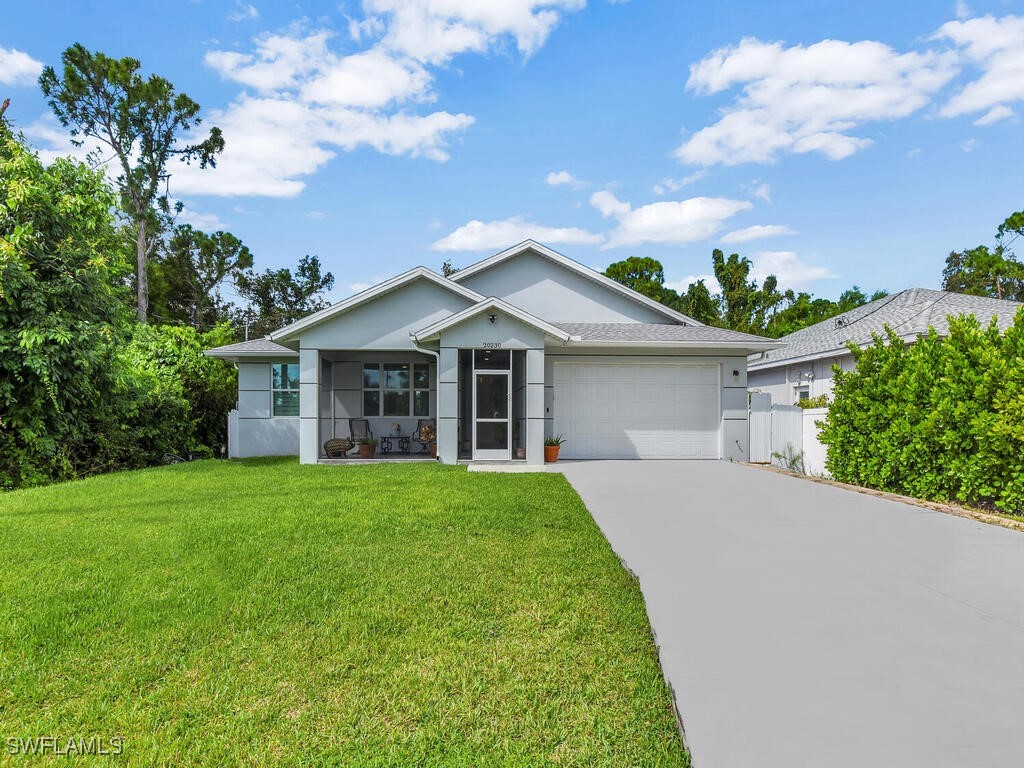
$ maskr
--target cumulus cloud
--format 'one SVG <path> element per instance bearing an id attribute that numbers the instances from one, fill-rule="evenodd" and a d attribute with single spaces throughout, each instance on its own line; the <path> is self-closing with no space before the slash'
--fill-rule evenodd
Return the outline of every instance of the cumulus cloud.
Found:
<path id="1" fill-rule="evenodd" d="M 941 115 L 948 117 L 984 112 L 975 125 L 987 125 L 1013 116 L 1012 103 L 1024 100 L 1024 16 L 1006 16 L 1001 18 L 985 17 L 946 22 L 936 33 L 936 38 L 952 41 L 969 65 L 981 71 L 980 76 L 965 85 L 941 108 Z"/>
<path id="2" fill-rule="evenodd" d="M 720 238 L 723 243 L 730 244 L 742 243 L 772 237 L 796 234 L 796 231 L 785 225 L 754 225 L 748 227 L 732 231 Z"/>
<path id="3" fill-rule="evenodd" d="M 725 221 L 737 213 L 752 208 L 751 202 L 724 198 L 695 197 L 680 201 L 669 201 L 647 204 L 635 209 L 628 203 L 620 200 L 610 191 L 604 190 L 593 194 L 590 199 L 591 205 L 606 218 L 614 218 L 618 224 L 610 234 L 604 248 L 610 248 L 647 243 L 687 243 L 703 240 L 720 231 Z"/>
<path id="4" fill-rule="evenodd" d="M 902 118 L 922 108 L 934 94 L 956 75 L 958 67 L 955 53 L 916 52 L 900 53 L 879 42 L 826 40 L 808 46 L 766 42 L 747 37 L 738 44 L 718 49 L 691 67 L 686 90 L 699 95 L 716 94 L 740 88 L 731 105 L 725 108 L 719 120 L 691 135 L 674 153 L 684 163 L 696 165 L 734 165 L 749 162 L 770 163 L 784 153 L 819 153 L 832 160 L 848 157 L 871 143 L 870 139 L 853 135 L 851 131 L 869 122 Z"/>
<path id="5" fill-rule="evenodd" d="M 220 217 L 212 213 L 197 211 L 187 204 L 177 216 L 177 222 L 181 224 L 186 224 L 190 225 L 194 228 L 206 232 L 224 231 L 228 229 L 229 225 L 224 222 Z"/>
<path id="6" fill-rule="evenodd" d="M 429 248 L 436 251 L 472 251 L 499 250 L 531 238 L 544 243 L 593 245 L 602 242 L 603 236 L 575 227 L 554 227 L 542 225 L 527 220 L 520 215 L 502 220 L 488 221 L 472 220 L 432 244 Z"/>
<path id="7" fill-rule="evenodd" d="M 826 267 L 805 262 L 793 251 L 763 251 L 753 254 L 750 277 L 760 283 L 769 275 L 776 275 L 781 288 L 790 288 L 798 291 L 810 289 L 815 282 L 836 277 L 834 273 Z"/>
<path id="8" fill-rule="evenodd" d="M 721 287 L 716 277 L 712 274 L 704 274 L 700 275 L 690 275 L 675 281 L 666 281 L 665 286 L 680 293 L 686 293 L 690 285 L 699 281 L 703 281 L 705 285 L 713 296 L 721 293 Z"/>
<path id="9" fill-rule="evenodd" d="M 41 74 L 43 66 L 42 62 L 36 60 L 26 53 L 17 49 L 0 46 L 0 84 L 11 86 L 33 86 Z"/>
<path id="10" fill-rule="evenodd" d="M 427 63 L 440 64 L 463 52 L 484 52 L 505 38 L 513 40 L 521 55 L 529 56 L 541 47 L 560 20 L 563 12 L 577 11 L 585 6 L 585 0 L 462 0 L 364 0 L 363 7 L 369 17 L 380 17 L 387 30 L 382 39 L 389 49 Z"/>
<path id="11" fill-rule="evenodd" d="M 550 186 L 573 185 L 577 185 L 581 183 L 575 176 L 566 170 L 562 170 L 557 172 L 549 172 L 545 179 L 545 183 Z"/>

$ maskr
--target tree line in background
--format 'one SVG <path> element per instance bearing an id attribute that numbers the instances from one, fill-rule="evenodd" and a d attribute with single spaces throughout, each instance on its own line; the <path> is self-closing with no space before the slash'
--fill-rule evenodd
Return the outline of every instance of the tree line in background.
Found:
<path id="1" fill-rule="evenodd" d="M 605 275 L 702 323 L 741 332 L 777 338 L 885 296 L 887 292 L 877 291 L 869 296 L 855 286 L 843 292 L 838 301 L 814 297 L 809 293 L 780 288 L 775 275 L 768 275 L 760 285 L 750 277 L 752 265 L 750 260 L 735 253 L 726 257 L 721 250 L 715 249 L 712 254 L 713 272 L 721 288 L 721 293 L 713 295 L 703 280 L 691 283 L 683 294 L 665 285 L 663 265 L 655 259 L 647 257 L 631 257 L 608 266 Z"/>
<path id="2" fill-rule="evenodd" d="M 806 292 L 780 288 L 775 275 L 768 275 L 760 285 L 750 277 L 752 261 L 735 253 L 727 256 L 716 248 L 712 254 L 713 273 L 721 288 L 721 293 L 712 294 L 703 279 L 691 283 L 683 294 L 665 285 L 664 266 L 655 258 L 634 256 L 608 265 L 605 275 L 634 290 L 703 323 L 736 331 L 778 338 L 887 296 L 883 289 L 867 295 L 856 285 L 842 292 L 837 300 L 818 297 Z M 1024 234 L 1024 211 L 1011 214 L 997 229 L 994 247 L 982 246 L 948 254 L 942 276 L 942 290 L 1024 302 L 1024 265 L 1018 261 L 1010 245 Z M 445 262 L 446 273 L 452 270 L 450 262 Z"/>
<path id="3" fill-rule="evenodd" d="M 295 267 L 255 271 L 251 251 L 230 232 L 207 233 L 175 221 L 182 209 L 169 195 L 169 163 L 178 158 L 212 168 L 226 141 L 216 127 L 197 143 L 186 143 L 182 137 L 197 135 L 199 105 L 159 76 L 142 77 L 138 59 L 113 59 L 75 44 L 63 52 L 61 72 L 47 66 L 39 82 L 56 116 L 78 144 L 97 143 L 85 163 L 63 157 L 46 166 L 10 124 L 0 109 L 0 490 L 220 452 L 226 440 L 225 415 L 238 396 L 234 366 L 203 355 L 205 349 L 264 334 L 327 305 L 324 296 L 335 280 L 314 255 L 302 258 Z M 222 290 L 231 283 L 241 303 L 225 300 Z M 111 184 L 102 168 L 117 168 Z"/>

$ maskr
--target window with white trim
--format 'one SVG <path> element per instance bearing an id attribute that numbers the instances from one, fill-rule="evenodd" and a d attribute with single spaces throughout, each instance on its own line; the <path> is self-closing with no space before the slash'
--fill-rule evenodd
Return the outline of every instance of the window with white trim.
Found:
<path id="1" fill-rule="evenodd" d="M 272 416 L 277 417 L 299 416 L 299 365 L 294 363 L 285 364 L 272 364 L 272 380 L 271 384 L 272 406 Z"/>
<path id="2" fill-rule="evenodd" d="M 365 363 L 363 367 L 363 416 L 400 417 L 426 417 L 430 415 L 429 365 L 425 363 Z"/>

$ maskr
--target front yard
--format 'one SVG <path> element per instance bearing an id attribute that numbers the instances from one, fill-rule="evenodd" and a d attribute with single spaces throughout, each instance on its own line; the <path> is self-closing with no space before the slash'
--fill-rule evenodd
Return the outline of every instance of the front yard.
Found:
<path id="1" fill-rule="evenodd" d="M 432 465 L 302 466 L 285 459 L 197 463 L 121 474 L 0 495 L 0 747 L 7 756 L 8 739 L 34 736 L 124 738 L 121 760 L 131 764 L 435 766 L 536 765 L 687 766 L 638 587 L 620 564 L 573 490 L 560 475 L 491 475 Z"/>

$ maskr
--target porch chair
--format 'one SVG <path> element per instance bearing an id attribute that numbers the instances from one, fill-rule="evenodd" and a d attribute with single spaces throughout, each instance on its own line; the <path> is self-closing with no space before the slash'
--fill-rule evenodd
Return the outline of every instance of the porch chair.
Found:
<path id="1" fill-rule="evenodd" d="M 420 445 L 420 449 L 417 453 L 427 453 L 430 443 L 436 440 L 436 428 L 434 419 L 419 419 L 416 429 L 412 436 L 412 440 L 416 442 Z M 423 428 L 429 426 L 434 432 L 434 438 L 424 438 L 422 434 Z"/>
<path id="2" fill-rule="evenodd" d="M 350 438 L 354 447 L 358 447 L 362 439 L 367 438 L 372 438 L 373 434 L 370 429 L 368 420 L 363 418 L 349 418 L 349 424 Z"/>

